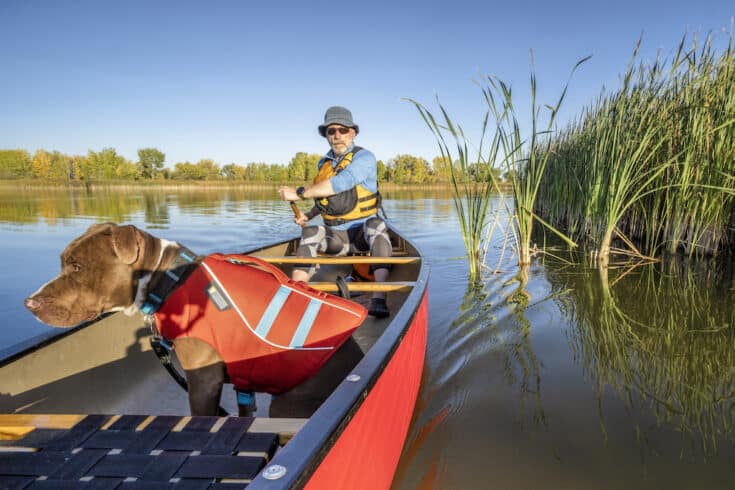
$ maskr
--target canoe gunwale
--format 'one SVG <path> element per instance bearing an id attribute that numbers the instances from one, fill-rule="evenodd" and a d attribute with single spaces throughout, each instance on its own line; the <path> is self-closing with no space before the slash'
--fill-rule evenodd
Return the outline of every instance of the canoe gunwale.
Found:
<path id="1" fill-rule="evenodd" d="M 54 329 L 41 333 L 29 339 L 20 342 L 0 351 L 0 368 L 10 364 L 16 360 L 32 353 L 77 332 L 93 325 L 107 317 L 115 314 L 118 312 L 110 312 L 102 315 L 98 318 L 69 328 L 57 327 L 49 327 Z"/>
<path id="2" fill-rule="evenodd" d="M 342 381 L 332 394 L 310 418 L 306 425 L 299 431 L 289 443 L 278 452 L 270 464 L 280 465 L 287 468 L 286 474 L 278 480 L 267 480 L 260 475 L 248 486 L 254 489 L 263 488 L 300 488 L 304 486 L 357 412 L 380 377 L 397 350 L 412 324 L 427 291 L 430 266 L 422 259 L 419 274 L 414 287 L 406 299 L 402 307 L 386 327 L 383 333 L 364 357 L 350 373 L 359 375 L 361 380 L 354 382 Z M 401 237 L 415 249 L 419 251 L 413 243 Z"/>

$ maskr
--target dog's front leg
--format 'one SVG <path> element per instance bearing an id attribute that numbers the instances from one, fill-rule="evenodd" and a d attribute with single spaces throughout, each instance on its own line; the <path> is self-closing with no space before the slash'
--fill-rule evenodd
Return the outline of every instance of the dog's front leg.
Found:
<path id="1" fill-rule="evenodd" d="M 215 416 L 219 414 L 218 411 L 223 385 L 226 380 L 226 372 L 224 363 L 220 362 L 207 366 L 195 369 L 185 370 L 189 389 L 188 392 L 191 414 L 193 416 L 198 416 L 202 415 Z"/>
<path id="2" fill-rule="evenodd" d="M 227 378 L 224 360 L 212 346 L 205 342 L 196 338 L 184 337 L 175 340 L 175 353 L 186 374 L 189 390 L 189 401 L 192 415 L 218 415 L 218 409 L 223 385 Z"/>

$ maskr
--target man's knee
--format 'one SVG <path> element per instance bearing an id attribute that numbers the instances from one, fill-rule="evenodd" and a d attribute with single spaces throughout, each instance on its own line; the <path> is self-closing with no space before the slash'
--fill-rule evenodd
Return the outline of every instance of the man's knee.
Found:
<path id="1" fill-rule="evenodd" d="M 376 216 L 368 219 L 364 225 L 364 233 L 369 246 L 370 247 L 371 255 L 387 257 L 392 255 L 392 247 L 386 223 L 380 218 Z"/>
<path id="2" fill-rule="evenodd" d="M 320 226 L 307 226 L 302 228 L 301 239 L 303 243 L 303 241 L 312 242 L 320 235 L 320 231 L 324 228 Z"/>

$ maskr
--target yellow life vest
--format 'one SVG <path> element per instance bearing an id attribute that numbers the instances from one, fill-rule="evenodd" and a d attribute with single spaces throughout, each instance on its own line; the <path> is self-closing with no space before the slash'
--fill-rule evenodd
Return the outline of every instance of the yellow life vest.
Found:
<path id="1" fill-rule="evenodd" d="M 326 225 L 334 226 L 354 220 L 371 216 L 377 213 L 377 209 L 379 205 L 379 192 L 373 192 L 358 184 L 350 189 L 331 196 L 315 199 L 315 203 Z M 324 162 L 314 180 L 315 184 L 328 179 L 338 174 L 351 163 L 355 154 L 363 148 L 355 146 L 352 151 L 346 154 L 337 166 L 333 168 L 332 163 L 328 161 Z"/>

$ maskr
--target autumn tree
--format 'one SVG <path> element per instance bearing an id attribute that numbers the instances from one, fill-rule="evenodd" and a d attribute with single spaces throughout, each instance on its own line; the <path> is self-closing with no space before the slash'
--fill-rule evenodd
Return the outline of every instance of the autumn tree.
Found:
<path id="1" fill-rule="evenodd" d="M 447 182 L 451 181 L 451 168 L 449 160 L 441 156 L 436 156 L 432 161 L 432 172 L 435 182 Z"/>
<path id="2" fill-rule="evenodd" d="M 405 184 L 408 183 L 426 183 L 430 176 L 427 162 L 422 158 L 410 155 L 398 155 L 391 161 L 392 173 L 392 182 Z"/>
<path id="3" fill-rule="evenodd" d="M 106 180 L 119 178 L 121 173 L 128 176 L 128 169 L 119 173 L 118 168 L 129 163 L 125 158 L 117 154 L 114 148 L 105 148 L 99 152 L 89 151 L 85 160 L 81 166 L 83 175 L 86 180 Z"/>
<path id="4" fill-rule="evenodd" d="M 382 181 L 386 181 L 388 177 L 388 169 L 384 162 L 382 160 L 378 160 L 377 163 L 377 178 L 379 182 Z"/>
<path id="5" fill-rule="evenodd" d="M 196 165 L 200 167 L 204 173 L 206 180 L 218 180 L 220 177 L 220 169 L 218 165 L 211 159 L 201 159 Z"/>
<path id="6" fill-rule="evenodd" d="M 251 182 L 265 182 L 269 171 L 268 164 L 264 163 L 258 163 L 252 162 L 246 165 L 245 180 Z"/>
<path id="7" fill-rule="evenodd" d="M 288 169 L 285 165 L 277 164 L 271 164 L 269 171 L 269 182 L 286 182 L 289 180 Z"/>
<path id="8" fill-rule="evenodd" d="M 138 154 L 139 160 L 137 164 L 139 175 L 145 179 L 151 179 L 160 174 L 165 161 L 165 154 L 155 148 L 144 148 L 138 150 Z"/>
<path id="9" fill-rule="evenodd" d="M 302 152 L 298 152 L 291 160 L 288 165 L 288 180 L 300 182 L 308 182 L 313 180 L 317 172 L 317 165 L 322 156 L 318 154 L 309 154 Z"/>
<path id="10" fill-rule="evenodd" d="M 245 176 L 246 170 L 243 166 L 233 163 L 222 166 L 221 173 L 225 179 L 238 181 L 245 180 Z"/>
<path id="11" fill-rule="evenodd" d="M 33 176 L 37 178 L 46 179 L 50 179 L 51 158 L 50 154 L 44 150 L 38 149 L 34 154 L 31 164 Z"/>
<path id="12" fill-rule="evenodd" d="M 176 163 L 172 174 L 172 178 L 178 180 L 206 180 L 206 172 L 202 167 L 188 162 L 180 162 Z"/>
<path id="13" fill-rule="evenodd" d="M 0 178 L 19 178 L 32 176 L 32 170 L 31 157 L 27 151 L 18 149 L 19 150 L 0 150 Z"/>

